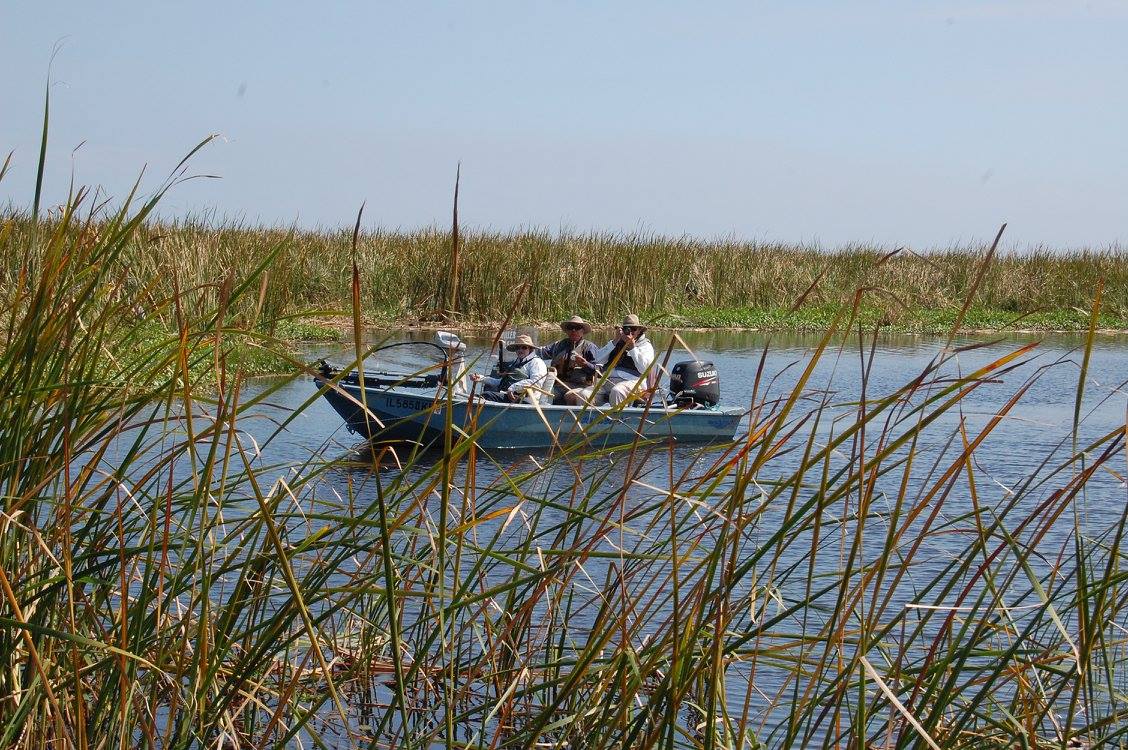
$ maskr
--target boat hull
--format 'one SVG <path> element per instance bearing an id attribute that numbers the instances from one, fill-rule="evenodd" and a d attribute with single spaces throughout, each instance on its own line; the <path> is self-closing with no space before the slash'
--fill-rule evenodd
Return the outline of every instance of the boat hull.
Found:
<path id="1" fill-rule="evenodd" d="M 477 439 L 480 446 L 492 448 L 544 448 L 580 440 L 602 446 L 633 443 L 636 439 L 671 439 L 677 442 L 697 444 L 732 440 L 745 413 L 741 410 L 685 409 L 667 409 L 664 404 L 653 404 L 649 410 L 642 408 L 619 409 L 500 403 L 476 399 L 472 403 L 456 396 L 449 405 L 452 426 L 463 431 L 480 430 Z M 428 445 L 442 437 L 448 405 L 444 393 L 417 389 L 365 387 L 363 399 L 369 413 L 361 408 L 361 387 L 351 383 L 339 383 L 324 390 L 324 396 L 352 431 L 378 442 L 410 442 Z M 314 382 L 323 389 L 326 382 L 319 378 Z"/>

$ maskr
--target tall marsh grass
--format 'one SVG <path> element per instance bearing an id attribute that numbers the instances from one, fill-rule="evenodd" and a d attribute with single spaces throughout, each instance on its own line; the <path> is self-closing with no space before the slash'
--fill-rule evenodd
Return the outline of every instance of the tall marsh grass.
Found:
<path id="1" fill-rule="evenodd" d="M 733 442 L 693 454 L 661 442 L 597 451 L 578 442 L 534 458 L 494 455 L 452 432 L 438 455 L 335 453 L 313 444 L 300 464 L 276 464 L 271 444 L 288 423 L 252 440 L 246 420 L 279 384 L 252 389 L 226 356 L 225 340 L 258 337 L 266 286 L 290 279 L 287 306 L 361 290 L 368 303 L 421 311 L 434 303 L 423 280 L 440 235 L 360 237 L 357 286 L 334 274 L 349 240 L 148 224 L 158 197 L 94 219 L 81 191 L 49 221 L 8 223 L 0 240 L 17 261 L 5 271 L 0 378 L 0 748 L 471 747 L 475 748 L 1038 747 L 1119 746 L 1127 742 L 1124 506 L 1094 530 L 1083 522 L 1087 492 L 1122 495 L 1124 427 L 1089 436 L 1078 399 L 1072 440 L 1051 456 L 1013 456 L 1026 478 L 1005 489 L 983 478 L 976 452 L 999 426 L 1019 414 L 1030 381 L 1010 382 L 1037 349 L 1023 346 L 968 373 L 955 369 L 950 348 L 899 387 L 843 404 L 809 379 L 820 358 L 855 357 L 869 373 L 874 345 L 843 309 L 786 390 L 763 377 L 748 396 L 749 424 Z M 633 280 L 631 254 L 612 252 L 602 239 L 534 242 L 468 239 L 461 292 L 466 308 L 490 317 L 503 311 L 513 275 L 533 268 L 553 290 L 573 281 L 595 317 L 616 314 L 623 300 L 662 306 L 671 290 Z M 611 299 L 563 270 L 591 270 L 596 249 L 620 260 L 624 294 Z M 986 389 L 1004 390 L 984 420 L 969 419 L 963 404 Z M 960 277 L 969 288 L 990 289 L 995 271 L 983 262 Z M 748 265 L 746 277 L 800 284 L 766 262 Z M 667 245 L 642 246 L 662 274 L 678 266 Z M 544 293 L 537 314 L 560 316 L 576 303 Z M 717 270 L 761 250 L 717 247 Z M 737 295 L 732 279 L 717 272 L 703 294 Z M 856 253 L 857 277 L 887 273 Z M 169 336 L 151 336 L 150 316 L 166 320 Z M 201 367 L 214 370 L 216 387 L 198 388 Z M 482 260 L 503 258 L 506 241 L 515 260 L 493 269 Z M 1085 304 L 1097 321 L 1101 286 Z"/>
<path id="2" fill-rule="evenodd" d="M 661 237 L 639 234 L 554 235 L 543 231 L 461 233 L 456 297 L 448 300 L 451 235 L 448 229 L 411 232 L 365 231 L 358 236 L 357 255 L 366 319 L 379 323 L 440 320 L 453 302 L 456 322 L 477 323 L 503 321 L 515 303 L 514 289 L 529 278 L 532 285 L 514 311 L 517 322 L 556 321 L 577 313 L 595 321 L 612 323 L 630 309 L 660 324 L 824 330 L 836 311 L 849 304 L 853 290 L 864 287 L 878 290 L 865 299 L 869 320 L 908 329 L 944 331 L 962 303 L 987 247 L 964 247 L 916 253 L 906 249 L 880 263 L 891 249 L 853 245 L 828 252 L 814 246 Z M 213 281 L 226 273 L 256 266 L 266 254 L 278 251 L 262 280 L 262 295 L 245 297 L 239 313 L 270 322 L 313 309 L 348 315 L 353 252 L 350 231 L 301 231 L 189 219 L 144 224 L 126 249 L 127 282 L 132 289 L 167 297 L 173 293 L 170 269 L 176 269 L 180 286 L 219 294 Z M 1106 286 L 1103 326 L 1128 326 L 1128 276 L 1121 247 L 1060 252 L 1043 248 L 997 256 L 974 299 L 972 324 L 983 327 L 1084 328 L 1092 289 L 1101 278 Z M 6 219 L 20 243 L 28 241 L 34 223 L 17 212 Z M 800 311 L 788 312 L 801 297 Z"/>

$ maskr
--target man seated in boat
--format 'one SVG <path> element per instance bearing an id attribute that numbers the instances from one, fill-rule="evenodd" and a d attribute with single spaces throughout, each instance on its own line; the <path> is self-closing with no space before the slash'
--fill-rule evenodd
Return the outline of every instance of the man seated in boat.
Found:
<path id="1" fill-rule="evenodd" d="M 496 378 L 475 373 L 470 375 L 471 380 L 483 383 L 485 389 L 482 393 L 482 397 L 488 400 L 509 403 L 519 403 L 523 398 L 527 390 L 543 387 L 548 371 L 544 360 L 536 355 L 537 348 L 528 334 L 520 334 L 505 348 L 517 355 L 517 359 L 504 363 L 504 369 L 499 369 L 500 377 Z"/>
<path id="2" fill-rule="evenodd" d="M 616 406 L 637 397 L 646 386 L 644 375 L 654 362 L 655 355 L 653 346 L 646 336 L 646 328 L 642 326 L 638 317 L 633 314 L 628 314 L 617 329 L 615 337 L 597 351 L 595 362 L 608 372 L 597 387 L 583 389 L 581 397 L 596 405 L 607 403 Z"/>
<path id="3" fill-rule="evenodd" d="M 584 338 L 592 332 L 592 326 L 577 315 L 560 323 L 560 327 L 565 332 L 566 337 L 540 349 L 538 353 L 541 358 L 548 361 L 557 373 L 553 403 L 559 405 L 578 405 L 582 403 L 580 391 L 593 385 L 599 372 L 596 362 L 597 346 Z"/>

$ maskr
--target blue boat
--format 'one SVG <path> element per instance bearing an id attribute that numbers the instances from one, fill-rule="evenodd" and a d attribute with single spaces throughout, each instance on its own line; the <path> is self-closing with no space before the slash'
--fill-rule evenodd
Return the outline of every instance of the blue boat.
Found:
<path id="1" fill-rule="evenodd" d="M 491 449 L 538 449 L 582 441 L 599 447 L 628 444 L 641 440 L 671 440 L 684 445 L 732 441 L 747 411 L 716 407 L 720 389 L 716 371 L 710 363 L 680 362 L 671 373 L 671 385 L 677 392 L 669 399 L 654 394 L 648 402 L 625 407 L 552 405 L 545 403 L 503 403 L 476 397 L 463 380 L 448 384 L 448 372 L 454 372 L 465 378 L 464 344 L 453 334 L 441 331 L 436 335 L 441 346 L 428 342 L 403 342 L 386 346 L 431 345 L 441 353 L 441 373 L 406 375 L 382 372 L 345 373 L 323 361 L 313 381 L 350 430 L 376 442 L 405 442 L 431 446 L 442 437 L 448 418 L 453 429 L 463 435 L 473 434 L 480 447 Z"/>
<path id="2" fill-rule="evenodd" d="M 368 385 L 362 388 L 355 375 L 336 381 L 319 376 L 314 381 L 351 431 L 377 442 L 410 442 L 429 445 L 441 437 L 449 408 L 452 426 L 465 435 L 480 429 L 476 439 L 483 448 L 547 448 L 580 440 L 601 446 L 629 444 L 637 440 L 671 439 L 679 443 L 697 444 L 732 440 L 746 412 L 740 409 L 681 408 L 655 401 L 649 408 L 633 406 L 628 408 L 561 406 L 524 403 L 508 404 L 461 396 L 447 397 L 445 388 Z"/>

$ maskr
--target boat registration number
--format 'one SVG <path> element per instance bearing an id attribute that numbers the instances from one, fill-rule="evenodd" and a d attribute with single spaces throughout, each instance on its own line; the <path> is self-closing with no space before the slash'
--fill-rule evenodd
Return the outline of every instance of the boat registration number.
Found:
<path id="1" fill-rule="evenodd" d="M 393 396 L 389 398 L 389 406 L 393 408 L 400 408 L 415 412 L 423 411 L 429 407 L 430 402 L 417 398 L 401 396 Z"/>

